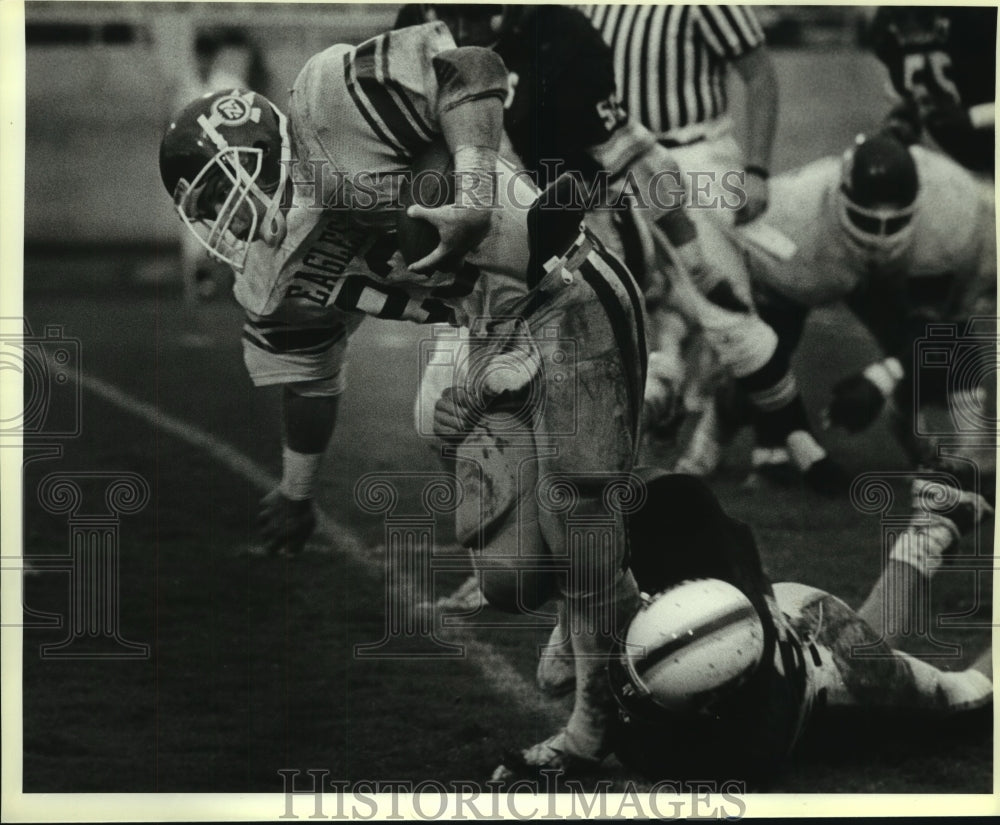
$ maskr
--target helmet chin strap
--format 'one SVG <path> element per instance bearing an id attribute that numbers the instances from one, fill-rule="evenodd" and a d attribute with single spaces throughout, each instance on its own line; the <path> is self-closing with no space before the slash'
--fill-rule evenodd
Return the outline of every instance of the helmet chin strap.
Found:
<path id="1" fill-rule="evenodd" d="M 278 122 L 281 145 L 281 152 L 279 178 L 277 187 L 273 195 L 269 197 L 269 202 L 259 229 L 259 236 L 268 246 L 274 248 L 280 246 L 287 233 L 287 222 L 281 204 L 285 194 L 291 160 L 291 143 L 288 132 L 288 124 L 286 116 L 272 105 L 272 109 Z"/>
<path id="2" fill-rule="evenodd" d="M 284 216 L 279 209 L 275 210 L 269 208 L 264 217 L 258 231 L 259 238 L 270 247 L 274 248 L 280 246 L 284 239 L 287 233 L 287 224 Z"/>

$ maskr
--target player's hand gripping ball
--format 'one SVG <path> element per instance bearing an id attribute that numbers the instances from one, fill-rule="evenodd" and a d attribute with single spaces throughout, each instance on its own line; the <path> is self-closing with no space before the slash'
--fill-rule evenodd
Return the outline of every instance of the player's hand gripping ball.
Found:
<path id="1" fill-rule="evenodd" d="M 409 174 L 403 180 L 400 191 L 400 201 L 401 209 L 398 214 L 396 227 L 400 252 L 408 265 L 427 257 L 440 243 L 441 237 L 437 227 L 425 218 L 408 215 L 411 206 L 432 209 L 455 203 L 454 168 L 451 154 L 443 141 L 435 141 L 413 160 Z"/>

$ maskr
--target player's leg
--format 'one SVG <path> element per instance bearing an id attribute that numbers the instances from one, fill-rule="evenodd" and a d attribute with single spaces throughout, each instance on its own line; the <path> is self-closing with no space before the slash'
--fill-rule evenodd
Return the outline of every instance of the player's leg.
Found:
<path id="1" fill-rule="evenodd" d="M 823 701 L 828 707 L 854 707 L 894 711 L 926 711 L 948 713 L 980 707 L 992 700 L 992 678 L 985 673 L 987 659 L 980 658 L 973 667 L 956 672 L 942 671 L 933 665 L 891 647 L 879 633 L 841 600 L 818 589 L 791 583 L 779 583 L 773 586 L 777 603 L 806 649 L 804 655 L 809 668 L 813 701 Z"/>
<path id="2" fill-rule="evenodd" d="M 982 421 L 984 426 L 959 432 L 944 440 L 950 442 L 947 446 L 934 440 L 934 449 L 926 446 L 922 451 L 929 459 L 925 469 L 916 473 L 911 485 L 911 515 L 909 523 L 895 539 L 884 570 L 858 613 L 891 640 L 900 638 L 928 597 L 929 581 L 941 566 L 944 558 L 963 538 L 972 534 L 982 521 L 993 514 L 995 502 L 996 458 L 995 435 L 992 422 L 996 421 L 996 381 L 985 381 L 973 406 L 959 413 L 967 421 Z M 952 415 L 955 404 L 963 403 L 963 398 L 948 398 L 953 409 L 926 409 L 926 414 L 937 418 L 931 422 L 931 430 L 953 426 Z M 918 430 L 912 413 L 905 426 L 911 436 Z"/>
<path id="3" fill-rule="evenodd" d="M 778 462 L 789 456 L 808 484 L 822 492 L 842 492 L 847 483 L 815 437 L 791 369 L 790 353 L 778 345 L 772 352 L 770 358 L 750 371 L 739 365 L 729 370 L 742 394 L 750 399 L 752 422 L 758 434 L 763 436 L 762 450 L 756 457 L 758 463 Z M 755 311 L 750 288 L 750 277 L 741 253 L 726 237 L 726 228 L 733 225 L 735 214 L 721 186 L 723 176 L 742 169 L 742 154 L 730 128 L 722 128 L 708 140 L 672 151 L 684 170 L 714 170 L 717 177 L 705 192 L 711 207 L 692 213 L 707 252 L 707 261 L 712 272 L 724 274 L 731 295 L 714 299 L 724 306 L 733 299 Z M 717 410 L 698 431 L 698 446 L 707 452 L 722 452 L 717 443 L 713 444 L 713 435 L 724 441 L 735 428 L 736 422 L 724 412 Z M 759 329 L 754 321 L 737 321 L 738 335 L 767 339 L 771 335 Z M 703 466 L 707 464 L 689 450 L 686 467 Z M 734 356 L 726 354 L 727 343 L 723 340 L 721 359 L 732 365 Z M 689 180 L 691 203 L 697 203 L 696 181 Z M 706 394 L 712 399 L 716 392 Z"/>
<path id="4" fill-rule="evenodd" d="M 473 364 L 461 386 L 467 395 L 466 408 L 460 414 L 468 419 L 471 430 L 444 454 L 452 456 L 460 495 L 456 516 L 456 537 L 460 544 L 469 549 L 484 597 L 492 606 L 506 612 L 521 613 L 535 610 L 554 594 L 554 574 L 550 561 L 550 552 L 542 538 L 535 495 L 539 471 L 533 431 L 532 383 L 505 394 L 501 404 L 483 396 L 477 382 L 493 369 L 488 363 L 504 345 L 496 340 L 478 346 L 472 341 L 470 358 L 480 365 Z M 501 364 L 510 365 L 505 357 Z"/>
<path id="5" fill-rule="evenodd" d="M 364 317 L 328 310 L 318 313 L 289 302 L 281 305 L 275 313 L 266 317 L 248 316 L 243 329 L 244 362 L 255 386 L 283 385 L 282 477 L 278 486 L 267 494 L 261 502 L 258 519 L 265 550 L 295 553 L 302 549 L 316 527 L 315 504 L 316 483 L 323 456 L 333 432 L 340 397 L 345 387 L 345 362 L 348 339 Z"/>
<path id="6" fill-rule="evenodd" d="M 777 332 L 757 314 L 750 292 L 749 276 L 740 250 L 726 238 L 715 213 L 694 213 L 700 243 L 705 251 L 706 264 L 715 281 L 693 290 L 685 284 L 686 273 L 678 271 L 675 282 L 677 301 L 702 327 L 706 340 L 737 387 L 749 400 L 758 429 L 766 433 L 770 446 L 786 450 L 811 487 L 826 494 L 846 490 L 846 478 L 831 461 L 814 436 L 791 365 L 790 351 L 780 345 Z M 716 431 L 695 430 L 702 442 L 693 442 L 677 465 L 687 471 L 707 464 L 692 453 L 695 448 L 721 450 L 717 445 L 712 445 L 712 436 L 718 432 L 718 418 L 708 419 Z"/>
<path id="7" fill-rule="evenodd" d="M 993 507 L 982 493 L 993 494 L 995 472 L 975 472 L 980 468 L 973 461 L 961 462 L 938 460 L 936 468 L 926 473 L 917 473 L 911 484 L 911 516 L 908 524 L 894 539 L 885 567 L 859 611 L 860 617 L 890 642 L 900 641 L 914 625 L 915 617 L 926 611 L 930 580 L 942 565 L 945 556 L 954 549 L 964 536 L 970 535 L 982 521 L 993 515 Z"/>
<path id="8" fill-rule="evenodd" d="M 557 622 L 546 644 L 541 648 L 536 675 L 536 681 L 539 688 L 543 693 L 551 698 L 558 698 L 574 691 L 576 682 L 576 669 L 569 629 L 566 600 L 560 599 L 557 605 Z"/>
<path id="9" fill-rule="evenodd" d="M 626 539 L 623 515 L 608 484 L 614 474 L 628 474 L 634 462 L 638 418 L 642 402 L 643 320 L 637 286 L 620 262 L 596 249 L 577 268 L 571 284 L 563 285 L 549 309 L 535 313 L 530 323 L 536 340 L 547 341 L 546 329 L 558 328 L 563 353 L 574 356 L 572 380 L 548 380 L 540 435 L 555 448 L 542 454 L 539 524 L 555 558 L 565 558 L 569 566 L 563 584 L 569 635 L 575 659 L 576 692 L 573 712 L 555 747 L 569 755 L 596 762 L 606 754 L 609 721 L 614 705 L 604 670 L 609 651 L 638 605 L 638 588 L 625 565 Z M 626 481 L 620 490 L 630 489 Z"/>
<path id="10" fill-rule="evenodd" d="M 661 440 L 669 440 L 674 437 L 684 418 L 683 390 L 687 375 L 683 345 L 689 334 L 689 324 L 675 306 L 671 306 L 669 283 L 664 279 L 663 262 L 658 260 L 648 225 L 637 218 L 631 209 L 615 210 L 603 233 L 596 233 L 603 243 L 605 237 L 610 237 L 613 243 L 605 243 L 605 247 L 621 261 L 633 275 L 643 294 L 648 324 L 647 333 L 648 367 L 644 393 L 642 435 Z M 594 217 L 606 217 L 610 210 L 588 212 L 587 221 L 589 229 Z"/>
<path id="11" fill-rule="evenodd" d="M 464 385 L 471 359 L 488 356 L 488 350 L 473 350 L 469 343 L 469 328 L 436 325 L 430 328 L 421 351 L 426 360 L 422 365 L 422 373 L 413 412 L 416 431 L 439 456 L 447 472 L 456 472 L 455 451 L 444 445 L 434 432 L 434 413 L 437 403 L 447 390 Z M 498 269 L 492 257 L 481 250 L 476 262 L 481 272 L 479 289 L 488 282 L 489 288 L 488 306 L 492 309 L 499 309 L 520 298 L 527 291 L 524 282 L 506 275 L 509 264 Z M 424 606 L 441 609 L 467 611 L 481 606 L 484 597 L 480 590 L 480 572 L 474 572 L 452 593 Z M 506 196 L 515 194 L 527 200 L 529 194 L 512 189 L 501 198 L 505 208 L 513 208 Z M 472 472 L 477 465 L 468 463 L 471 453 L 467 450 L 463 472 Z M 498 166 L 498 175 L 508 174 L 507 166 Z M 477 485 L 483 471 L 475 470 Z"/>

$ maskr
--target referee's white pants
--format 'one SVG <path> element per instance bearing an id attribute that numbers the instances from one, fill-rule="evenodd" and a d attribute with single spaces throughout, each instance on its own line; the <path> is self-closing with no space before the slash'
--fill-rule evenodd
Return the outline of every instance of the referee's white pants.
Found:
<path id="1" fill-rule="evenodd" d="M 733 135 L 729 118 L 723 118 L 708 126 L 704 140 L 666 149 L 680 168 L 687 198 L 687 213 L 696 227 L 706 268 L 713 277 L 729 282 L 735 295 L 749 307 L 753 307 L 750 277 L 743 251 L 728 235 L 733 231 L 735 216 L 732 174 L 743 170 L 742 150 Z M 675 289 L 652 315 L 651 366 L 661 360 L 677 362 L 681 348 L 680 340 L 663 340 L 678 336 L 685 325 L 703 328 L 720 341 L 707 342 L 701 334 L 687 344 L 687 396 L 689 408 L 700 408 L 706 403 L 720 377 L 720 371 L 747 374 L 760 366 L 760 349 L 768 349 L 768 341 L 758 339 L 762 332 L 760 319 L 735 313 L 709 312 L 713 322 L 706 323 L 703 311 L 693 313 L 689 305 L 677 303 Z M 728 347 L 724 341 L 741 341 L 742 346 Z M 752 355 L 748 355 L 747 345 L 755 342 Z M 730 190 L 722 186 L 724 179 L 729 182 Z"/>

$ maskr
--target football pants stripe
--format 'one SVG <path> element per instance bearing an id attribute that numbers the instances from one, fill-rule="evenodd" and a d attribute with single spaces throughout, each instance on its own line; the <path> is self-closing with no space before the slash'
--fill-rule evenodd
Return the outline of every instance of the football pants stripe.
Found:
<path id="1" fill-rule="evenodd" d="M 262 332 L 247 324 L 243 330 L 243 338 L 262 350 L 275 354 L 290 353 L 308 354 L 326 351 L 344 339 L 346 332 L 343 328 L 335 329 L 328 327 L 300 329 L 292 328 L 277 329 L 270 332 Z"/>
<path id="2" fill-rule="evenodd" d="M 631 372 L 639 357 L 632 336 L 636 323 L 631 313 L 623 307 L 613 287 L 595 265 L 594 260 L 601 261 L 600 256 L 593 254 L 579 266 L 578 271 L 597 296 L 608 318 L 621 358 L 629 404 L 632 440 L 637 442 L 639 418 L 641 411 L 642 388 L 638 386 Z"/>
<path id="3" fill-rule="evenodd" d="M 632 274 L 619 259 L 599 246 L 601 250 L 601 258 L 618 277 L 631 302 L 637 332 L 639 363 L 640 367 L 639 384 L 644 391 L 648 369 L 648 353 L 645 323 L 644 301 L 637 282 Z M 588 237 L 595 241 L 594 237 L 588 233 Z"/>

